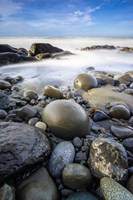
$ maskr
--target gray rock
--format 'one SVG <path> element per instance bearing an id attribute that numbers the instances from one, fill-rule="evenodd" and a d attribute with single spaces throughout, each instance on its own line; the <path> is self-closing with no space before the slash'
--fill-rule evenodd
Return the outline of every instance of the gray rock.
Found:
<path id="1" fill-rule="evenodd" d="M 59 194 L 56 186 L 54 182 L 48 173 L 46 169 L 47 168 L 42 167 L 34 173 L 29 177 L 22 182 L 17 188 L 17 200 L 59 200 Z"/>
<path id="2" fill-rule="evenodd" d="M 84 74 L 80 74 L 75 78 L 74 83 L 74 87 L 77 89 L 81 89 L 86 91 L 92 88 L 93 88 L 97 87 L 98 83 L 97 84 L 97 79 L 93 76 L 89 74 L 83 73 Z"/>
<path id="3" fill-rule="evenodd" d="M 45 107 L 42 113 L 42 121 L 46 123 L 54 135 L 60 138 L 67 140 L 73 139 L 75 136 L 84 137 L 88 134 L 90 133 L 90 123 L 89 118 L 83 108 L 78 104 L 73 101 L 65 100 L 56 100 L 52 102 Z"/>
<path id="4" fill-rule="evenodd" d="M 33 126 L 35 126 L 35 125 L 39 120 L 39 118 L 35 117 L 33 118 L 32 118 L 28 121 L 28 125 L 29 124 Z"/>
<path id="5" fill-rule="evenodd" d="M 67 164 L 64 169 L 62 173 L 62 178 L 64 185 L 71 189 L 79 189 L 88 187 L 91 183 L 91 175 L 88 168 L 80 164 L 74 163 L 69 163 L 71 164 Z"/>
<path id="6" fill-rule="evenodd" d="M 38 115 L 38 114 L 37 110 L 33 107 L 29 105 L 27 105 L 25 106 L 20 109 L 19 108 L 18 114 L 21 118 L 28 122 L 31 118 L 39 116 Z"/>
<path id="7" fill-rule="evenodd" d="M 116 49 L 116 47 L 112 45 L 91 45 L 93 46 L 82 48 L 81 50 L 85 51 L 94 50 L 102 50 L 103 49 L 112 50 Z"/>
<path id="8" fill-rule="evenodd" d="M 5 119 L 7 115 L 7 112 L 4 110 L 0 110 L 0 119 Z"/>
<path id="9" fill-rule="evenodd" d="M 103 193 L 105 200 L 133 200 L 133 195 L 125 188 L 114 180 L 110 178 L 104 177 L 106 178 L 102 178 L 100 182 L 101 189 Z"/>
<path id="10" fill-rule="evenodd" d="M 4 184 L 0 189 L 0 200 L 15 200 L 15 189 L 14 188 L 9 186 L 10 185 Z"/>
<path id="11" fill-rule="evenodd" d="M 79 148 L 82 147 L 83 142 L 79 137 L 75 137 L 73 140 L 73 142 L 74 146 Z"/>
<path id="12" fill-rule="evenodd" d="M 133 137 L 133 128 L 131 127 L 125 127 L 118 125 L 112 125 L 111 127 L 111 131 L 113 134 L 114 135 L 118 138 L 121 139 L 125 139 L 131 137 Z"/>
<path id="13" fill-rule="evenodd" d="M 129 85 L 133 82 L 133 78 L 132 74 L 129 74 L 127 73 L 125 74 L 118 79 L 119 82 L 122 83 L 123 83 L 128 86 Z"/>
<path id="14" fill-rule="evenodd" d="M 51 149 L 50 143 L 48 139 L 40 129 L 37 129 L 26 124 L 20 123 L 7 122 L 4 122 L 0 123 L 0 131 L 1 129 L 0 136 L 0 150 L 1 148 L 0 158 L 1 162 L 0 163 L 0 173 L 1 181 L 5 181 L 5 178 L 11 175 L 13 175 L 24 170 L 27 166 L 29 169 L 30 165 L 32 165 L 44 160 L 46 160 L 47 156 L 49 156 Z"/>
<path id="15" fill-rule="evenodd" d="M 29 55 L 32 56 L 36 56 L 37 54 L 44 53 L 53 53 L 62 52 L 63 50 L 53 46 L 51 44 L 45 43 L 36 43 L 32 44 L 29 51 Z"/>
<path id="16" fill-rule="evenodd" d="M 123 146 L 128 150 L 132 152 L 133 152 L 133 138 L 126 138 L 128 139 L 124 139 L 123 142 Z"/>
<path id="17" fill-rule="evenodd" d="M 33 99 L 37 100 L 38 96 L 37 93 L 31 90 L 26 90 L 23 95 L 24 97 L 29 98 L 29 100 Z"/>
<path id="18" fill-rule="evenodd" d="M 130 117 L 130 110 L 126 107 L 123 105 L 115 105 L 117 106 L 113 106 L 109 111 L 109 115 L 114 118 L 121 119 L 123 119 L 128 120 Z"/>
<path id="19" fill-rule="evenodd" d="M 67 141 L 59 143 L 53 151 L 51 157 L 50 156 L 49 167 L 49 171 L 52 176 L 58 178 L 56 177 L 60 177 L 63 170 L 66 165 L 73 162 L 75 154 L 75 150 L 74 147 L 71 142 L 68 142 Z"/>
<path id="20" fill-rule="evenodd" d="M 110 119 L 110 118 L 107 114 L 102 111 L 98 111 L 100 112 L 96 112 L 93 116 L 93 121 L 96 122 L 104 120 Z"/>
<path id="21" fill-rule="evenodd" d="M 66 200 L 98 200 L 98 198 L 91 193 L 89 192 L 78 192 L 74 193 L 67 198 Z"/>
<path id="22" fill-rule="evenodd" d="M 128 88 L 130 89 L 125 89 L 125 93 L 132 95 L 133 95 L 133 89 Z"/>
<path id="23" fill-rule="evenodd" d="M 123 84 L 122 82 L 119 86 L 120 90 L 123 91 L 128 88 L 127 87 L 124 83 Z"/>
<path id="24" fill-rule="evenodd" d="M 97 138 L 91 143 L 89 159 L 88 158 L 88 163 L 93 174 L 95 176 L 98 178 L 101 178 L 107 176 L 119 181 L 124 180 L 127 176 L 127 168 L 128 164 L 127 155 L 125 149 L 122 145 L 115 141 L 111 140 L 107 138 Z"/>
<path id="25" fill-rule="evenodd" d="M 8 82 L 3 80 L 0 80 L 0 89 L 11 89 L 12 85 Z"/>
<path id="26" fill-rule="evenodd" d="M 131 176 L 128 180 L 126 184 L 126 188 L 133 194 L 133 175 L 131 175 Z"/>
<path id="27" fill-rule="evenodd" d="M 4 91 L 0 91 L 0 109 L 4 109 L 3 110 L 11 108 L 10 107 L 10 101 L 8 95 L 6 95 Z"/>
<path id="28" fill-rule="evenodd" d="M 85 151 L 83 152 L 84 151 L 80 151 L 76 153 L 75 158 L 75 162 L 81 163 L 80 162 L 88 160 L 87 159 L 87 155 Z"/>
<path id="29" fill-rule="evenodd" d="M 58 99 L 62 99 L 63 97 L 63 93 L 58 89 L 52 86 L 45 86 L 44 90 L 44 94 L 50 97 Z"/>

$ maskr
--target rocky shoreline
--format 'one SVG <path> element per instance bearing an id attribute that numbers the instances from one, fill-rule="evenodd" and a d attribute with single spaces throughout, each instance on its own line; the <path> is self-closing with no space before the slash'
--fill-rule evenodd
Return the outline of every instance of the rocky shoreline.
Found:
<path id="1" fill-rule="evenodd" d="M 64 88 L 56 86 L 46 85 L 42 94 L 36 92 L 32 90 L 23 90 L 21 86 L 24 80 L 23 76 L 10 76 L 0 75 L 0 147 L 1 151 L 0 156 L 0 182 L 1 186 L 0 191 L 0 198 L 4 200 L 8 199 L 15 200 L 40 200 L 44 199 L 51 200 L 113 200 L 133 200 L 133 103 L 133 72 L 128 72 L 118 77 L 111 73 L 103 71 L 97 71 L 91 67 L 86 69 L 86 73 L 79 74 L 73 81 L 73 86 L 65 87 Z M 63 51 L 54 47 L 57 54 Z M 14 52 L 16 55 L 16 49 L 12 49 Z M 33 44 L 32 49 L 36 49 Z M 30 55 L 35 54 L 30 51 Z"/>

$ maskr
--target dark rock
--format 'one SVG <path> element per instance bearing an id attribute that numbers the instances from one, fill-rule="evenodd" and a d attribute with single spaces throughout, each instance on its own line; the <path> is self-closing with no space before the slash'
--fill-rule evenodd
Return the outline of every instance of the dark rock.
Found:
<path id="1" fill-rule="evenodd" d="M 67 197 L 73 193 L 73 191 L 69 189 L 63 189 L 62 191 L 61 189 L 61 194 L 63 197 Z"/>
<path id="2" fill-rule="evenodd" d="M 0 53 L 0 65 L 5 65 L 9 64 L 18 63 L 20 60 L 20 55 L 17 53 L 13 53 L 8 52 L 4 53 Z"/>
<path id="3" fill-rule="evenodd" d="M 92 88 L 93 88 L 97 87 L 98 83 L 97 84 L 97 79 L 93 76 L 89 74 L 83 73 L 84 74 L 80 74 L 75 78 L 74 83 L 74 87 L 77 89 L 81 89 L 86 91 Z"/>
<path id="4" fill-rule="evenodd" d="M 115 141 L 111 140 L 107 138 L 97 138 L 91 143 L 90 152 L 88 163 L 93 174 L 95 176 L 98 178 L 102 178 L 102 177 L 106 176 L 110 177 L 119 181 L 121 180 L 125 180 L 126 177 L 127 179 L 127 168 L 128 164 L 127 159 L 127 155 L 125 149 L 122 145 Z"/>
<path id="5" fill-rule="evenodd" d="M 0 44 L 0 53 L 6 52 L 10 52 L 17 53 L 17 48 L 15 48 L 7 44 Z"/>
<path id="6" fill-rule="evenodd" d="M 91 193 L 89 192 L 77 192 L 72 194 L 65 200 L 98 200 L 98 198 Z"/>
<path id="7" fill-rule="evenodd" d="M 62 173 L 62 178 L 64 185 L 71 189 L 80 189 L 88 187 L 91 183 L 91 176 L 88 168 L 80 164 L 74 163 L 69 163 L 71 164 L 67 164 L 64 169 Z"/>
<path id="8" fill-rule="evenodd" d="M 15 189 L 14 188 L 9 186 L 10 185 L 4 184 L 0 189 L 0 200 L 15 200 Z"/>
<path id="9" fill-rule="evenodd" d="M 82 107 L 78 104 L 73 101 L 65 100 L 56 100 L 52 102 L 45 107 L 42 113 L 42 121 L 46 123 L 54 135 L 55 135 L 60 138 L 62 138 L 66 140 L 72 139 L 76 136 L 83 137 L 90 133 L 90 124 L 89 119 L 86 113 Z"/>
<path id="10" fill-rule="evenodd" d="M 9 122 L 7 121 L 14 122 L 22 122 L 24 120 L 21 118 L 16 114 L 10 114 L 5 118 L 5 121 Z"/>
<path id="11" fill-rule="evenodd" d="M 107 115 L 107 114 L 102 111 L 98 112 L 93 115 L 93 121 L 95 122 L 104 120 L 109 119 L 111 118 Z"/>
<path id="12" fill-rule="evenodd" d="M 56 186 L 54 182 L 48 173 L 46 169 L 47 168 L 42 167 L 25 180 L 18 186 L 17 191 L 17 200 L 59 200 L 59 194 Z"/>
<path id="13" fill-rule="evenodd" d="M 13 86 L 8 82 L 3 80 L 0 80 L 0 89 L 9 89 Z"/>
<path id="14" fill-rule="evenodd" d="M 3 110 L 8 109 L 10 108 L 10 101 L 8 95 L 6 95 L 4 91 L 0 91 L 0 109 L 5 109 Z"/>
<path id="15" fill-rule="evenodd" d="M 101 179 L 100 184 L 101 189 L 104 196 L 105 200 L 131 200 L 133 199 L 133 195 L 125 188 L 114 180 L 110 178 L 105 177 Z"/>
<path id="16" fill-rule="evenodd" d="M 44 53 L 53 53 L 62 52 L 63 50 L 53 46 L 51 44 L 45 43 L 36 43 L 32 44 L 29 51 L 29 55 L 32 56 L 36 56 L 37 54 Z"/>
<path id="17" fill-rule="evenodd" d="M 130 74 L 127 73 L 125 74 L 118 79 L 119 82 L 122 83 L 123 83 L 128 86 L 129 85 L 133 82 L 133 76 Z"/>
<path id="18" fill-rule="evenodd" d="M 0 119 L 5 119 L 7 115 L 7 112 L 4 110 L 0 110 Z"/>
<path id="19" fill-rule="evenodd" d="M 131 176 L 128 180 L 126 184 L 126 188 L 133 194 L 133 175 L 131 175 Z"/>
<path id="20" fill-rule="evenodd" d="M 128 138 L 124 140 L 123 141 L 123 146 L 128 150 L 132 152 L 133 152 L 133 138 Z"/>
<path id="21" fill-rule="evenodd" d="M 28 51 L 24 48 L 18 48 L 17 51 L 17 53 L 21 55 L 28 56 Z"/>
<path id="22" fill-rule="evenodd" d="M 73 142 L 74 146 L 80 148 L 82 146 L 83 142 L 79 137 L 75 137 L 73 140 Z"/>
<path id="23" fill-rule="evenodd" d="M 31 118 L 36 117 L 38 117 L 38 113 L 36 109 L 33 107 L 29 105 L 27 105 L 25 106 L 20 109 L 19 108 L 18 114 L 21 118 L 28 122 Z"/>
<path id="24" fill-rule="evenodd" d="M 133 52 L 133 48 L 131 47 L 118 47 L 119 50 L 123 52 L 130 53 L 132 53 Z"/>
<path id="25" fill-rule="evenodd" d="M 37 129 L 26 124 L 20 123 L 7 122 L 3 122 L 1 123 L 0 124 L 0 150 L 1 148 L 0 158 L 1 162 L 0 163 L 0 172 L 1 182 L 7 180 L 4 178 L 6 178 L 19 172 L 23 171 L 26 167 L 30 168 L 30 166 L 46 159 L 49 155 L 51 151 L 51 148 L 50 143 L 47 137 L 43 133 L 40 129 Z"/>
<path id="26" fill-rule="evenodd" d="M 116 49 L 116 47 L 112 45 L 93 45 L 93 46 L 82 48 L 81 50 L 85 51 L 94 50 L 99 50 L 103 49 L 112 50 Z"/>
<path id="27" fill-rule="evenodd" d="M 123 119 L 128 120 L 130 117 L 130 110 L 126 107 L 123 105 L 117 105 L 115 106 L 114 106 L 110 109 L 108 114 L 112 117 L 115 118 L 119 119 Z"/>
<path id="28" fill-rule="evenodd" d="M 133 128 L 131 127 L 125 127 L 118 125 L 112 125 L 111 128 L 111 130 L 113 134 L 114 135 L 120 139 L 125 139 L 129 137 L 133 137 Z"/>
<path id="29" fill-rule="evenodd" d="M 125 93 L 132 95 L 133 95 L 133 89 L 127 88 L 129 89 L 125 89 Z"/>
<path id="30" fill-rule="evenodd" d="M 50 58 L 51 56 L 51 54 L 49 53 L 39 53 L 41 54 L 37 54 L 35 57 L 35 58 L 40 60 L 43 59 Z"/>
<path id="31" fill-rule="evenodd" d="M 75 150 L 74 147 L 71 142 L 68 142 L 67 141 L 59 143 L 53 151 L 51 157 L 50 156 L 49 167 L 49 171 L 52 176 L 57 178 L 60 177 L 63 170 L 66 165 L 73 162 L 75 154 Z"/>

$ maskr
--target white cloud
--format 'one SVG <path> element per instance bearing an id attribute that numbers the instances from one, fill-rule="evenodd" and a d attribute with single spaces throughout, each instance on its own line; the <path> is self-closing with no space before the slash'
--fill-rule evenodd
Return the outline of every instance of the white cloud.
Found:
<path id="1" fill-rule="evenodd" d="M 0 14 L 1 18 L 7 18 L 13 15 L 18 13 L 22 10 L 23 6 L 23 4 L 19 2 L 11 0 L 1 0 L 0 3 Z"/>

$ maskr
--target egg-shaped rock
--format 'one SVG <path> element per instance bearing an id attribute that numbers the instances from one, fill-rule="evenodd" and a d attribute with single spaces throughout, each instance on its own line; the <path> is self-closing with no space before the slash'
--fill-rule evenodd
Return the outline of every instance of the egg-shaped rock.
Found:
<path id="1" fill-rule="evenodd" d="M 42 113 L 42 121 L 46 123 L 54 135 L 60 138 L 67 140 L 73 139 L 76 136 L 83 137 L 90 133 L 90 123 L 89 118 L 86 113 L 84 109 L 78 104 L 72 101 L 66 100 L 56 100 L 48 104 L 44 109 Z"/>
<path id="2" fill-rule="evenodd" d="M 75 78 L 74 82 L 74 86 L 76 89 L 80 88 L 78 89 L 82 89 L 86 91 L 92 88 L 93 88 L 97 87 L 98 83 L 96 78 L 93 76 L 89 74 L 83 73 L 81 74 L 80 74 Z"/>

